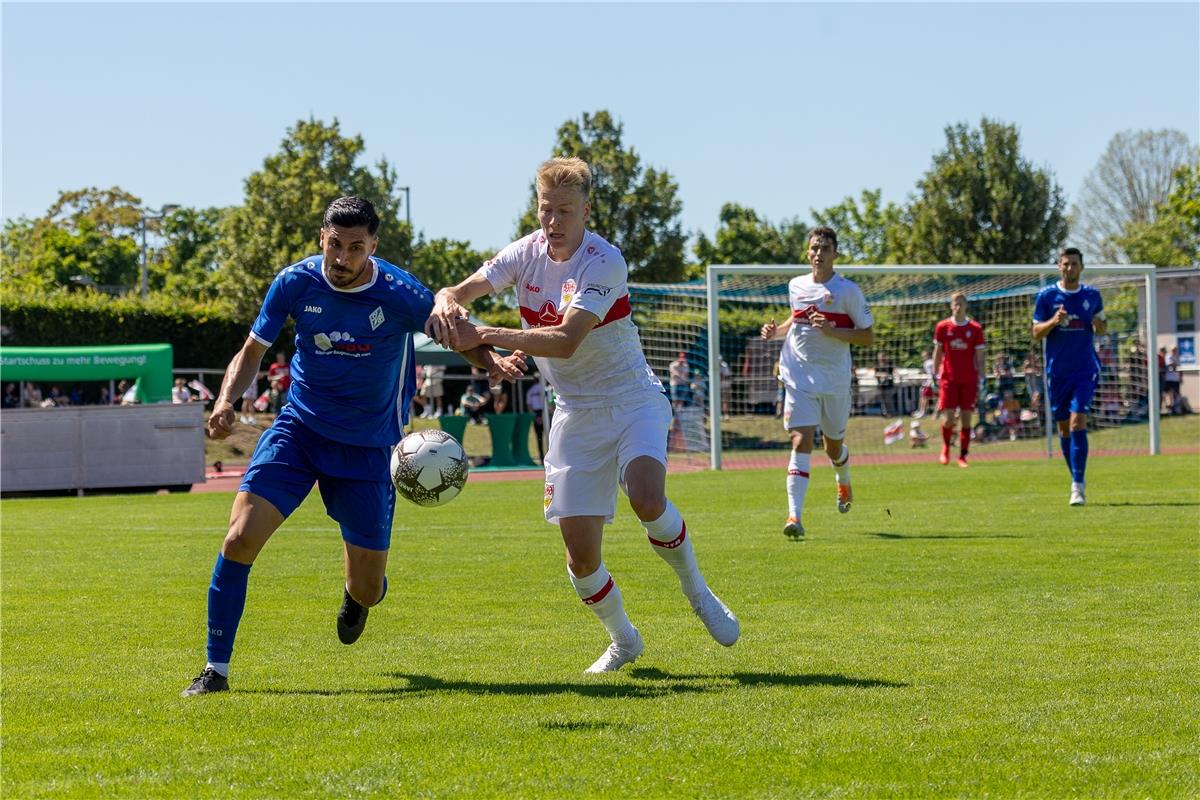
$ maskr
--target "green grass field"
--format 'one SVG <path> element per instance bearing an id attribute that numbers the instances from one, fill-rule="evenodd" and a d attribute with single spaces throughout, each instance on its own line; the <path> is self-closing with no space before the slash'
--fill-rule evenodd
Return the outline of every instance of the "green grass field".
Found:
<path id="1" fill-rule="evenodd" d="M 673 574 L 651 551 L 627 507 L 609 531 L 605 558 L 648 645 L 643 659 L 615 676 L 581 674 L 607 643 L 602 629 L 567 584 L 556 530 L 541 521 L 540 482 L 475 482 L 445 509 L 398 508 L 388 597 L 353 648 L 337 643 L 334 620 L 342 585 L 340 540 L 315 495 L 285 525 L 254 567 L 228 694 L 184 699 L 178 694 L 203 666 L 206 586 L 232 497 L 226 494 L 4 500 L 2 506 L 2 797 L 810 797 L 1195 797 L 1199 795 L 1200 459 L 1190 456 L 1095 458 L 1089 467 L 1089 506 L 1069 509 L 1062 462 L 981 462 L 968 471 L 929 465 L 857 467 L 854 512 L 836 514 L 829 467 L 815 468 L 803 544 L 784 540 L 782 470 L 672 475 L 669 492 L 684 512 L 711 585 L 741 617 L 744 638 L 731 650 L 714 645 L 679 594 Z"/>

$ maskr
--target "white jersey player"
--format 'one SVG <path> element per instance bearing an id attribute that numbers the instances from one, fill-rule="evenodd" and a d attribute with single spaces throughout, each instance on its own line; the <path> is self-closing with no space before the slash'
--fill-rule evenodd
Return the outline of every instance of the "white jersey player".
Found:
<path id="1" fill-rule="evenodd" d="M 832 266 L 837 256 L 837 233 L 828 227 L 818 227 L 811 232 L 807 253 L 813 272 L 792 279 L 788 285 L 792 316 L 780 326 L 773 320 L 762 327 L 761 336 L 766 340 L 787 336 L 780 355 L 780 379 L 787 388 L 783 422 L 790 433 L 792 447 L 786 483 L 790 509 L 783 533 L 796 540 L 804 536 L 802 513 L 816 428 L 821 427 L 826 453 L 835 469 L 838 511 L 849 512 L 853 500 L 849 472 L 849 451 L 844 442 L 850 413 L 852 362 L 849 346 L 873 344 L 873 321 L 863 293 L 855 283 L 835 273 Z"/>
<path id="2" fill-rule="evenodd" d="M 613 643 L 587 671 L 613 671 L 637 658 L 644 649 L 642 638 L 625 613 L 621 593 L 601 558 L 602 526 L 613 519 L 618 484 L 626 492 L 655 552 L 672 567 L 692 608 L 717 642 L 732 646 L 741 632 L 737 619 L 709 589 L 698 568 L 690 534 L 680 513 L 665 496 L 666 448 L 673 413 L 660 381 L 648 367 L 632 317 L 627 285 L 628 266 L 618 249 L 585 227 L 589 214 L 590 168 L 578 158 L 555 158 L 540 165 L 536 183 L 540 229 L 510 244 L 462 283 L 439 291 L 426 330 L 439 343 L 463 351 L 484 343 L 531 355 L 558 395 L 545 463 L 544 512 L 548 522 L 558 524 L 566 547 L 568 576 L 580 599 L 597 614 Z M 520 330 L 470 325 L 465 307 L 477 298 L 512 288 L 517 295 L 522 323 Z"/>

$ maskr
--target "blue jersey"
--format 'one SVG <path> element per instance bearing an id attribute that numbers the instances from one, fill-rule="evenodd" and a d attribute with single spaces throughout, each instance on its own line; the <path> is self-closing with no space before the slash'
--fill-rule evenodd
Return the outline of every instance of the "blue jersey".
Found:
<path id="1" fill-rule="evenodd" d="M 1057 284 L 1043 288 L 1037 296 L 1033 316 L 1033 322 L 1041 323 L 1053 318 L 1059 306 L 1063 306 L 1067 314 L 1065 322 L 1051 331 L 1046 338 L 1046 356 L 1048 373 L 1053 377 L 1073 377 L 1098 374 L 1100 365 L 1093 343 L 1093 319 L 1097 317 L 1103 318 L 1103 303 L 1101 293 L 1090 285 L 1081 285 L 1076 291 L 1066 291 Z"/>
<path id="2" fill-rule="evenodd" d="M 316 255 L 283 269 L 272 282 L 250 335 L 269 347 L 289 316 L 296 322 L 295 353 L 290 364 L 292 381 L 286 413 L 295 414 L 308 428 L 333 441 L 364 447 L 390 447 L 400 440 L 415 389 L 413 333 L 421 330 L 432 309 L 433 294 L 411 274 L 379 258 L 371 257 L 372 278 L 365 285 L 344 291 L 330 286 L 322 271 L 323 256 Z"/>

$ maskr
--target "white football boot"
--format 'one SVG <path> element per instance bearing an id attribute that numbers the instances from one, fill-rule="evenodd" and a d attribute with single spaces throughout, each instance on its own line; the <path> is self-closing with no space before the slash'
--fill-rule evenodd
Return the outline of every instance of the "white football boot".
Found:
<path id="1" fill-rule="evenodd" d="M 636 638 L 630 642 L 619 643 L 614 641 L 606 650 L 585 672 L 590 674 L 618 671 L 622 666 L 635 660 L 644 652 L 644 641 L 635 627 L 634 632 Z"/>
<path id="2" fill-rule="evenodd" d="M 711 590 L 707 590 L 691 603 L 694 613 L 699 617 L 714 640 L 726 647 L 732 646 L 738 639 L 740 635 L 740 624 L 737 618 L 721 600 Z"/>
<path id="3" fill-rule="evenodd" d="M 1085 485 L 1082 483 L 1077 483 L 1073 482 L 1071 488 L 1069 506 L 1082 506 L 1086 504 L 1085 491 Z"/>

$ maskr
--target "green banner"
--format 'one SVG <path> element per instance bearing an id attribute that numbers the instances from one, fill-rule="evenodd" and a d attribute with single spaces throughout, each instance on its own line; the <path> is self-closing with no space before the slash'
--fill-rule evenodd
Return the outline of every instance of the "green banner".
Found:
<path id="1" fill-rule="evenodd" d="M 142 345 L 53 347 L 0 347 L 0 381 L 79 382 L 135 378 L 137 382 L 139 403 L 171 402 L 173 351 L 171 344 L 147 344 Z"/>

